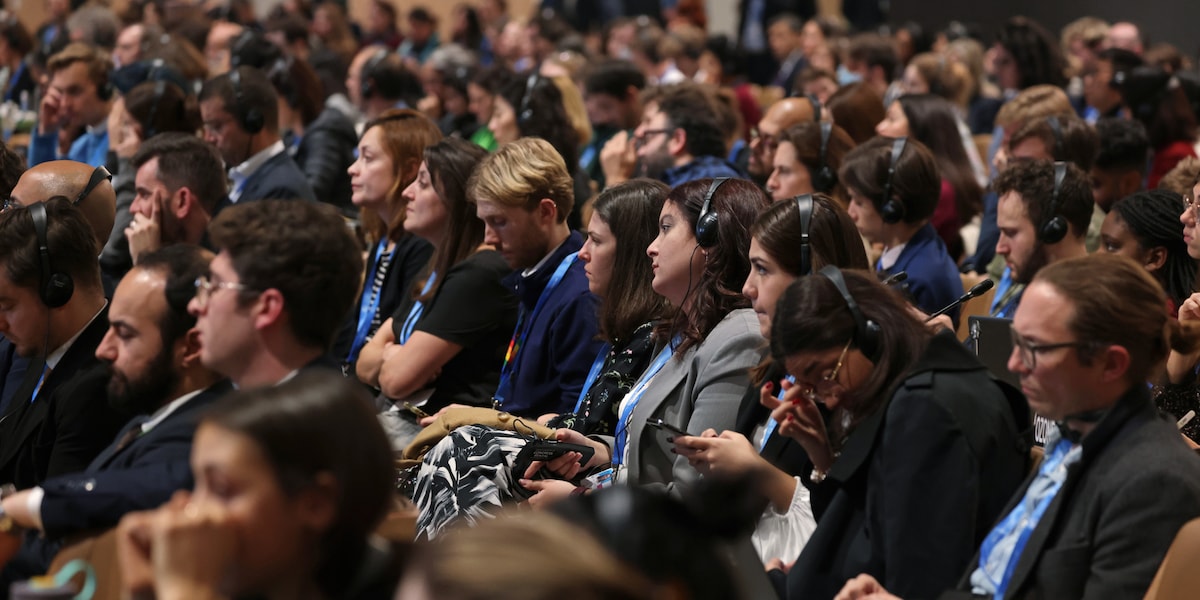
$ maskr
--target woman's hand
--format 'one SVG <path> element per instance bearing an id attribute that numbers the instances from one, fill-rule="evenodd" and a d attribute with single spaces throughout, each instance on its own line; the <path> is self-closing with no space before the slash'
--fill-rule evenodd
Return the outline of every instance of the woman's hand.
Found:
<path id="1" fill-rule="evenodd" d="M 802 387 L 785 380 L 780 383 L 785 393 L 782 402 L 772 395 L 773 388 L 770 383 L 764 385 L 760 392 L 760 403 L 772 410 L 772 416 L 778 423 L 778 432 L 794 439 L 801 444 L 811 459 L 816 470 L 827 471 L 833 462 L 834 457 L 822 416 L 814 401 L 806 397 Z"/>
<path id="2" fill-rule="evenodd" d="M 157 510 L 127 513 L 119 522 L 116 535 L 116 550 L 123 596 L 127 598 L 136 598 L 153 597 L 154 587 L 154 568 L 152 560 L 152 545 L 153 525 Z"/>
<path id="3" fill-rule="evenodd" d="M 608 446 L 598 441 L 593 440 L 574 430 L 562 428 L 555 431 L 554 439 L 561 442 L 590 446 L 594 449 L 593 457 L 584 465 L 578 463 L 584 456 L 578 452 L 569 452 L 548 461 L 533 461 L 524 474 L 524 479 L 531 479 L 543 466 L 565 480 L 572 480 L 581 472 L 606 463 L 611 462 L 611 451 Z"/>
<path id="4" fill-rule="evenodd" d="M 160 598 L 196 598 L 219 597 L 219 591 L 234 565 L 236 545 L 235 532 L 224 510 L 210 504 L 202 507 L 192 502 L 187 492 L 177 492 L 170 502 L 158 510 L 153 524 L 152 551 L 156 595 Z"/>
<path id="5" fill-rule="evenodd" d="M 577 487 L 566 481 L 549 479 L 543 480 L 520 479 L 519 484 L 524 488 L 536 493 L 526 501 L 530 506 L 536 509 L 543 509 L 551 506 L 569 497 Z"/>
<path id="6" fill-rule="evenodd" d="M 1194 379 L 1194 370 L 1197 363 L 1200 359 L 1200 351 L 1186 354 L 1172 350 L 1169 354 L 1166 365 L 1167 372 L 1169 381 L 1174 384 L 1188 383 Z M 1196 324 L 1200 323 L 1200 293 L 1194 293 L 1179 306 L 1178 313 L 1178 319 L 1181 325 Z"/>
<path id="7" fill-rule="evenodd" d="M 867 574 L 861 574 L 846 583 L 840 592 L 836 595 L 834 600 L 902 600 L 889 593 L 875 578 Z"/>
<path id="8" fill-rule="evenodd" d="M 687 458 L 689 462 L 697 471 L 707 476 L 730 477 L 757 473 L 765 462 L 747 438 L 742 434 L 731 431 L 726 431 L 718 435 L 711 429 L 706 431 L 700 436 L 681 436 L 674 438 L 675 452 Z"/>

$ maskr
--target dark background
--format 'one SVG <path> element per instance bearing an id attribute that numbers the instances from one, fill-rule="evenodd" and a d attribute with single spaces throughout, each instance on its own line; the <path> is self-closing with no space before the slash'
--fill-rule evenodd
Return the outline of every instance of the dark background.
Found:
<path id="1" fill-rule="evenodd" d="M 1138 24 L 1149 45 L 1160 42 L 1169 42 L 1194 59 L 1200 50 L 1200 0 L 918 0 L 891 0 L 890 22 L 895 25 L 912 19 L 933 32 L 942 29 L 950 19 L 977 25 L 983 30 L 985 40 L 991 41 L 998 26 L 1011 16 L 1022 15 L 1035 19 L 1045 26 L 1057 37 L 1063 26 L 1082 16 L 1095 16 L 1110 22 L 1129 21 Z"/>

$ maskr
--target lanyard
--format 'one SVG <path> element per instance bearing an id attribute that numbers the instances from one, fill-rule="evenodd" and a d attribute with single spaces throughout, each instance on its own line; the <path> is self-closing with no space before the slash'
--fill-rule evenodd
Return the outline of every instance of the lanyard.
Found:
<path id="1" fill-rule="evenodd" d="M 615 442 L 612 460 L 613 465 L 623 464 L 625 450 L 628 440 L 628 430 L 633 411 L 654 378 L 665 365 L 673 353 L 673 349 L 677 346 L 678 339 L 676 338 L 661 350 L 653 362 L 642 375 L 623 401 L 624 407 L 619 418 L 614 438 Z"/>
<path id="2" fill-rule="evenodd" d="M 417 322 L 423 314 L 423 302 L 416 300 L 404 322 L 398 340 L 401 345 L 406 343 L 412 334 Z M 425 296 L 432 288 L 436 280 L 437 273 L 432 271 L 421 292 L 421 296 Z"/>
<path id="3" fill-rule="evenodd" d="M 5 94 L 5 101 L 19 101 L 15 94 L 16 90 L 16 86 L 25 71 L 26 67 L 24 60 L 22 60 L 19 65 L 10 78 Z M 26 107 L 20 107 L 23 109 Z"/>
<path id="4" fill-rule="evenodd" d="M 541 293 L 532 312 L 527 312 L 522 302 L 516 326 L 506 352 L 500 376 L 499 384 L 493 398 L 493 406 L 498 409 L 503 405 L 504 399 L 507 396 L 516 367 L 514 359 L 525 341 L 539 312 L 557 287 L 562 281 L 568 270 L 578 257 L 577 253 L 572 253 L 562 259 L 551 278 Z"/>
<path id="5" fill-rule="evenodd" d="M 760 453 L 764 450 L 768 440 L 778 425 L 777 420 L 770 416 L 769 418 L 766 429 L 763 434 L 759 447 Z M 782 402 L 785 394 L 785 390 L 781 388 L 777 396 L 778 399 Z M 795 380 L 793 376 L 789 375 L 785 378 L 790 382 L 794 384 Z"/>
<path id="6" fill-rule="evenodd" d="M 375 315 L 377 311 L 382 293 L 382 285 L 376 290 L 373 282 L 376 274 L 372 273 L 371 289 L 364 288 L 360 303 L 360 309 L 358 317 L 358 324 L 355 337 L 346 359 L 346 363 L 354 363 L 367 339 Z M 379 270 L 388 239 L 381 239 L 374 255 L 375 272 Z"/>
<path id="7" fill-rule="evenodd" d="M 611 344 L 605 343 L 596 358 L 590 370 L 581 390 L 579 398 L 573 412 L 578 415 L 584 404 L 586 396 L 598 378 L 611 350 Z"/>

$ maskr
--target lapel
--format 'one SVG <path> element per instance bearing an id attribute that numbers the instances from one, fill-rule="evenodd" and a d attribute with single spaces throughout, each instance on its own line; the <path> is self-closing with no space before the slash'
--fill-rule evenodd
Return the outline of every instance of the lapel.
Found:
<path id="1" fill-rule="evenodd" d="M 1070 503 L 1074 491 L 1089 471 L 1091 464 L 1106 447 L 1123 433 L 1130 422 L 1146 416 L 1153 416 L 1155 410 L 1146 387 L 1134 385 L 1114 406 L 1111 410 L 1082 441 L 1083 449 L 1080 461 L 1068 467 L 1068 475 L 1061 488 L 1031 534 L 1013 571 L 1008 588 L 1014 598 L 1027 579 L 1032 577 L 1052 534 L 1060 530 L 1058 519 L 1067 516 L 1062 509 Z M 1002 520 L 1023 497 L 1036 474 L 1031 474 L 998 518 Z M 978 565 L 978 558 L 972 565 Z"/>
<path id="2" fill-rule="evenodd" d="M 627 466 L 630 470 L 630 477 L 634 477 L 639 468 L 641 437 L 646 431 L 645 422 L 651 415 L 655 414 L 666 399 L 671 396 L 673 391 L 685 382 L 689 366 L 698 346 L 691 347 L 682 357 L 672 355 L 644 392 L 630 416 L 627 446 L 629 458 Z M 655 356 L 666 345 L 656 345 Z"/>
<path id="3" fill-rule="evenodd" d="M 257 197 L 262 182 L 271 180 L 272 173 L 280 161 L 286 158 L 291 159 L 285 151 L 268 158 L 264 163 L 247 178 L 238 199 L 238 204 L 248 200 L 257 200 L 262 199 Z"/>
<path id="4" fill-rule="evenodd" d="M 133 427 L 140 427 L 149 420 L 150 416 L 141 416 L 131 420 L 114 440 L 88 467 L 88 472 L 103 470 L 117 457 L 130 451 L 131 449 L 154 443 L 163 433 L 171 430 L 171 425 L 182 420 L 196 417 L 194 416 L 233 389 L 229 379 L 222 379 L 179 407 L 148 432 L 129 443 L 118 451 L 117 446 L 124 435 Z"/>
<path id="5" fill-rule="evenodd" d="M 59 387 L 96 362 L 94 352 L 109 327 L 106 305 L 95 318 L 81 333 L 43 383 L 35 402 L 30 401 L 45 362 L 39 359 L 32 364 L 20 389 L 12 399 L 12 406 L 0 425 L 0 468 L 6 468 L 13 458 L 27 447 L 29 437 L 40 428 L 49 414 L 54 396 Z M 96 400 L 107 402 L 107 397 Z"/>

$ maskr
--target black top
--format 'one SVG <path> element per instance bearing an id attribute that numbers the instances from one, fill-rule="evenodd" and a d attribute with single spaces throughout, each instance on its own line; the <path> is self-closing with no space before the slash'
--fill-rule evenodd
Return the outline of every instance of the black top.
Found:
<path id="1" fill-rule="evenodd" d="M 307 128 L 296 149 L 294 159 L 297 165 L 305 174 L 318 200 L 332 204 L 344 210 L 352 210 L 350 181 L 347 169 L 354 160 L 358 137 L 350 120 L 333 107 L 326 107 Z"/>
<path id="2" fill-rule="evenodd" d="M 423 408 L 425 412 L 432 413 L 452 403 L 482 406 L 487 405 L 497 385 L 505 351 L 515 324 L 517 313 L 517 299 L 501 282 L 511 271 L 499 252 L 484 249 L 450 268 L 436 294 L 426 306 L 414 329 L 461 346 L 462 350 L 447 362 L 431 386 L 435 390 Z M 393 329 L 398 340 L 414 301 L 410 294 L 393 314 Z"/>
<path id="3" fill-rule="evenodd" d="M 637 328 L 628 342 L 612 347 L 607 353 L 599 375 L 587 391 L 579 412 L 563 414 L 547 423 L 550 428 L 570 428 L 588 435 L 613 435 L 618 417 L 617 411 L 620 403 L 649 365 L 654 354 L 653 322 L 647 322 Z"/>

